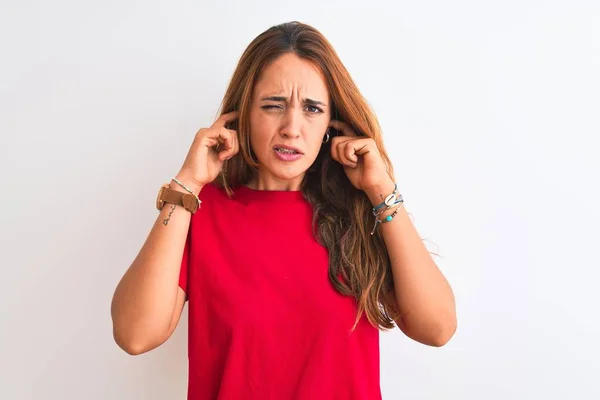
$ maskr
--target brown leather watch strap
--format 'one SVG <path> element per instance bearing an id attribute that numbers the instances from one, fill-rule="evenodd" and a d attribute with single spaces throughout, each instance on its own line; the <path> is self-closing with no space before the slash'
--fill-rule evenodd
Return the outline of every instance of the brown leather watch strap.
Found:
<path id="1" fill-rule="evenodd" d="M 161 189 L 161 191 L 157 200 L 157 208 L 160 210 L 164 206 L 163 202 L 174 204 L 184 207 L 187 210 L 194 214 L 199 207 L 198 199 L 192 194 L 170 189 L 168 185 L 164 185 Z"/>

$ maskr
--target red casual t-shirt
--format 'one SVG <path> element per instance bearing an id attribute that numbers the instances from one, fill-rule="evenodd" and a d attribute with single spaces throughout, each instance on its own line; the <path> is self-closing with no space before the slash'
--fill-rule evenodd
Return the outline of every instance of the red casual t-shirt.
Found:
<path id="1" fill-rule="evenodd" d="M 212 185 L 206 185 L 200 194 L 203 206 L 192 217 L 188 239 L 183 258 L 179 285 L 186 291 L 189 309 L 189 363 L 188 400 L 253 400 L 278 400 L 381 399 L 379 365 L 379 331 L 363 316 L 355 331 L 351 332 L 357 309 L 355 299 L 337 293 L 328 279 L 328 251 L 314 239 L 312 228 L 312 209 L 300 191 L 258 191 L 244 186 L 237 188 L 231 200 L 224 191 Z"/>

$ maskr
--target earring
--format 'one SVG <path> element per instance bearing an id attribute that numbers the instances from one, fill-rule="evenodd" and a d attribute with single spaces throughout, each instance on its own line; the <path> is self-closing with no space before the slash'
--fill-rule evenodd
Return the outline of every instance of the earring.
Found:
<path id="1" fill-rule="evenodd" d="M 323 140 L 323 142 L 324 144 L 329 142 L 330 138 L 329 128 L 326 132 L 326 134 Z"/>

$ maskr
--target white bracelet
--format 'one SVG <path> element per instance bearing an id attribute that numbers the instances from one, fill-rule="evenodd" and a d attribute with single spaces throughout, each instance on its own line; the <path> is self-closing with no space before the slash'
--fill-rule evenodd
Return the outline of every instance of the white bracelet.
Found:
<path id="1" fill-rule="evenodd" d="M 202 203 L 197 194 L 192 190 L 187 187 L 176 178 L 174 177 L 171 179 L 185 190 L 191 194 L 194 195 L 198 202 L 199 207 Z"/>

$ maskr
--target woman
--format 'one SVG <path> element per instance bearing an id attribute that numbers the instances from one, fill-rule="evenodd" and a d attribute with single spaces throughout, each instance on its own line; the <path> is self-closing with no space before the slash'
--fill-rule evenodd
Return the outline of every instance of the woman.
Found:
<path id="1" fill-rule="evenodd" d="M 378 330 L 397 326 L 408 336 L 427 345 L 441 346 L 451 338 L 457 325 L 452 291 L 425 248 L 409 218 L 384 147 L 378 122 L 328 41 L 315 28 L 296 22 L 272 27 L 257 37 L 242 55 L 225 96 L 220 117 L 210 128 L 199 130 L 179 173 L 160 191 L 157 206 L 161 211 L 146 241 L 115 291 L 112 306 L 115 342 L 129 354 L 141 354 L 166 342 L 178 323 L 185 301 L 189 299 L 189 399 L 380 399 Z"/>

